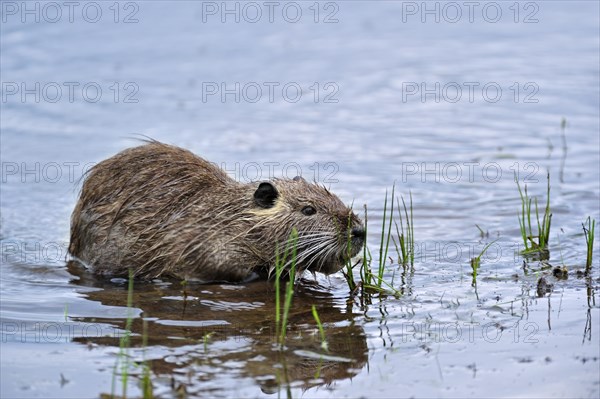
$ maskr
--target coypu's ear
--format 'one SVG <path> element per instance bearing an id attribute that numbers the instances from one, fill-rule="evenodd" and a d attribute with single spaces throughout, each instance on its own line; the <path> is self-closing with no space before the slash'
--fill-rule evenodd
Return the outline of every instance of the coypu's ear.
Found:
<path id="1" fill-rule="evenodd" d="M 301 176 L 295 176 L 293 179 L 293 181 L 299 182 L 300 181 L 305 182 L 305 179 Z"/>
<path id="2" fill-rule="evenodd" d="M 279 195 L 277 190 L 272 183 L 268 182 L 263 182 L 259 184 L 259 185 L 254 194 L 254 199 L 257 205 L 264 208 L 269 208 L 275 205 L 275 202 Z"/>

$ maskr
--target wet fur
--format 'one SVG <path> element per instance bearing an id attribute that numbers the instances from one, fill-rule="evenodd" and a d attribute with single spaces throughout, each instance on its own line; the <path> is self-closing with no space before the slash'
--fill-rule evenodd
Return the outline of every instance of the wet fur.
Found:
<path id="1" fill-rule="evenodd" d="M 69 251 L 76 258 L 99 274 L 126 275 L 130 267 L 136 276 L 146 278 L 165 276 L 206 281 L 242 281 L 254 272 L 268 273 L 274 268 L 276 248 L 283 248 L 294 228 L 299 232 L 297 266 L 301 270 L 319 271 L 328 274 L 338 271 L 348 257 L 348 241 L 352 242 L 350 256 L 358 254 L 363 242 L 362 237 L 352 237 L 352 229 L 362 229 L 361 220 L 333 194 L 323 187 L 300 179 L 278 179 L 271 181 L 267 188 L 275 188 L 278 196 L 272 205 L 261 204 L 255 195 L 260 182 L 245 184 L 237 182 L 216 166 L 184 149 L 153 141 L 144 145 L 126 150 L 96 165 L 85 178 L 79 200 L 72 215 Z M 310 216 L 303 215 L 302 208 L 312 205 L 318 212 Z"/>

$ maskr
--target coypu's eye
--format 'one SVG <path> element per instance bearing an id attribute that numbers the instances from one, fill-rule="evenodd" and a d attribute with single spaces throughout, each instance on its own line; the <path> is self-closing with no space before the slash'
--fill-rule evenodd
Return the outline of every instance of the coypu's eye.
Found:
<path id="1" fill-rule="evenodd" d="M 309 216 L 316 214 L 316 212 L 317 212 L 315 208 L 311 206 L 305 206 L 301 211 L 304 215 Z"/>

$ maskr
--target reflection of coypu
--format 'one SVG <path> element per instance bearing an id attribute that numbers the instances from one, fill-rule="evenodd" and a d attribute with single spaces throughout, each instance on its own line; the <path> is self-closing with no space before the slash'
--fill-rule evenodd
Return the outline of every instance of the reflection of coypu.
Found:
<path id="1" fill-rule="evenodd" d="M 76 277 L 72 282 L 75 286 L 103 288 L 98 290 L 81 290 L 90 304 L 81 306 L 90 316 L 69 317 L 73 321 L 74 341 L 87 345 L 115 348 L 101 353 L 113 353 L 119 349 L 122 332 L 128 323 L 127 314 L 135 314 L 130 323 L 131 333 L 131 355 L 134 360 L 149 360 L 154 388 L 168 393 L 168 384 L 183 387 L 196 396 L 239 396 L 238 387 L 245 386 L 244 392 L 257 392 L 243 396 L 264 397 L 263 393 L 271 393 L 288 384 L 305 390 L 330 384 L 355 377 L 367 363 L 369 351 L 366 334 L 361 322 L 356 322 L 354 309 L 338 306 L 340 298 L 312 280 L 300 280 L 295 287 L 287 325 L 287 337 L 284 350 L 275 350 L 279 337 L 275 330 L 275 305 L 271 281 L 256 281 L 237 286 L 222 284 L 200 285 L 191 281 L 185 288 L 192 293 L 202 293 L 198 297 L 188 296 L 185 300 L 179 283 L 157 283 L 142 281 L 136 282 L 132 298 L 133 313 L 124 311 L 129 299 L 126 284 L 118 285 L 103 279 L 99 279 L 76 262 L 68 262 L 68 271 Z M 311 303 L 316 306 L 323 325 L 329 349 L 326 353 L 321 347 L 321 339 L 311 311 Z M 257 389 L 252 391 L 248 378 L 254 381 Z M 225 383 L 233 380 L 240 382 L 235 384 Z M 303 396 L 311 396 L 307 391 Z"/>
<path id="2" fill-rule="evenodd" d="M 98 164 L 92 169 L 84 182 L 80 198 L 72 216 L 70 253 L 101 274 L 125 274 L 130 267 L 136 276 L 152 278 L 163 275 L 206 281 L 244 281 L 259 271 L 272 271 L 275 261 L 276 248 L 284 247 L 294 228 L 298 231 L 297 252 L 297 266 L 299 270 L 316 271 L 329 274 L 340 270 L 346 260 L 359 252 L 364 240 L 364 231 L 360 219 L 333 194 L 323 187 L 306 182 L 303 178 L 279 179 L 268 182 L 241 184 L 228 177 L 225 172 L 187 150 L 152 141 L 144 145 L 126 150 Z"/>

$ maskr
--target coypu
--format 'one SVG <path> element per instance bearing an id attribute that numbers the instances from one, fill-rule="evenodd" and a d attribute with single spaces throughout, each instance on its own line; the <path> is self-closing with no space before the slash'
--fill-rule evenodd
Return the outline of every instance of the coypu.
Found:
<path id="1" fill-rule="evenodd" d="M 72 214 L 69 251 L 75 258 L 98 274 L 111 275 L 126 275 L 130 268 L 136 277 L 149 279 L 165 276 L 208 282 L 219 281 L 240 282 L 271 273 L 275 266 L 276 252 L 287 245 L 293 231 L 297 232 L 297 270 L 330 274 L 339 271 L 348 260 L 359 252 L 364 242 L 365 232 L 360 219 L 333 194 L 324 187 L 306 181 L 300 177 L 243 184 L 231 179 L 223 170 L 187 150 L 155 141 L 148 141 L 143 145 L 125 150 L 93 167 L 85 178 L 79 200 Z"/>

